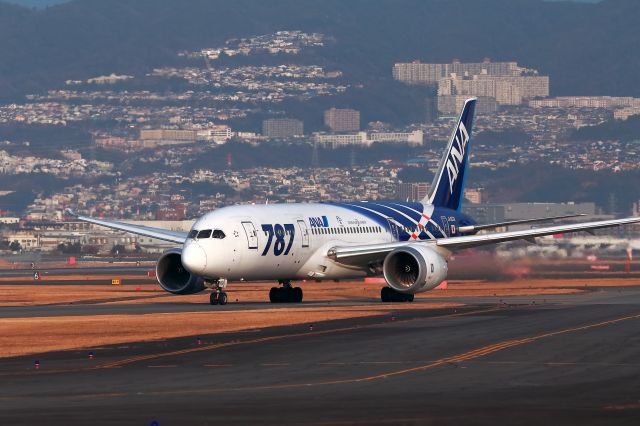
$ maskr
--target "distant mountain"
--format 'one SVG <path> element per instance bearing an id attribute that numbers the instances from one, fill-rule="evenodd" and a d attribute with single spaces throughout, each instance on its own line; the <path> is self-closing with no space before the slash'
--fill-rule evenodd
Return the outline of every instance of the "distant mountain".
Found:
<path id="1" fill-rule="evenodd" d="M 392 63 L 417 59 L 440 62 L 458 58 L 464 61 L 479 61 L 488 56 L 496 60 L 513 60 L 551 76 L 553 95 L 640 95 L 640 85 L 636 84 L 640 69 L 640 55 L 632 54 L 640 44 L 637 0 L 608 0 L 595 4 L 533 0 L 152 0 L 77 0 L 51 8 L 34 11 L 0 2 L 0 97 L 9 98 L 59 85 L 66 79 L 78 79 L 115 72 L 133 74 L 146 72 L 152 68 L 176 61 L 176 51 L 218 45 L 228 37 L 247 36 L 288 29 L 322 32 L 334 38 L 336 43 L 320 52 L 322 63 L 337 65 L 351 75 L 363 79 L 390 78 Z"/>

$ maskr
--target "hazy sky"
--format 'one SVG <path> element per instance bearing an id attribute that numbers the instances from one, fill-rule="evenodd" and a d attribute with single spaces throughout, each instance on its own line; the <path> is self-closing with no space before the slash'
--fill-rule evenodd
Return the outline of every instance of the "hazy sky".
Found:
<path id="1" fill-rule="evenodd" d="M 21 5 L 29 7 L 43 7 L 57 4 L 64 3 L 71 0 L 0 0 L 8 3 L 12 3 Z M 577 2 L 594 3 L 599 2 L 602 0 L 545 0 L 548 1 L 573 1 Z"/>

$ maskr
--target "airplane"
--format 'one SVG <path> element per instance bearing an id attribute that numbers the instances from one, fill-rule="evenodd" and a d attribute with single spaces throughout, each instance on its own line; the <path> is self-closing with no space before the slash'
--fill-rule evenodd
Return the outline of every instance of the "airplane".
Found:
<path id="1" fill-rule="evenodd" d="M 465 102 L 433 180 L 430 192 L 421 202 L 401 202 L 363 201 L 226 206 L 201 216 L 188 233 L 135 225 L 69 213 L 81 221 L 174 243 L 180 246 L 166 250 L 157 261 L 156 276 L 160 286 L 169 293 L 180 295 L 198 293 L 211 288 L 210 301 L 211 305 L 225 305 L 227 301 L 226 287 L 229 282 L 277 280 L 280 285 L 270 289 L 269 300 L 273 303 L 301 303 L 303 298 L 303 289 L 291 285 L 293 280 L 337 280 L 382 275 L 387 285 L 381 289 L 380 298 L 382 302 L 411 302 L 415 294 L 434 289 L 447 278 L 448 260 L 454 252 L 468 248 L 516 240 L 535 242 L 536 237 L 611 227 L 640 222 L 640 217 L 551 226 L 505 232 L 477 233 L 516 224 L 541 222 L 568 217 L 564 216 L 490 224 L 479 224 L 461 210 L 475 110 L 477 99 L 472 97 Z"/>

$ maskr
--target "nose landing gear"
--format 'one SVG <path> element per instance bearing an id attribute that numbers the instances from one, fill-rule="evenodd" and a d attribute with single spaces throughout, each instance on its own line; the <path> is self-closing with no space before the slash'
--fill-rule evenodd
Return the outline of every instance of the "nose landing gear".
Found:
<path id="1" fill-rule="evenodd" d="M 282 287 L 271 287 L 269 294 L 269 299 L 271 303 L 301 303 L 303 299 L 303 290 L 299 287 L 292 287 L 290 280 L 283 280 L 279 281 Z"/>
<path id="2" fill-rule="evenodd" d="M 219 291 L 215 291 L 210 294 L 210 304 L 213 305 L 226 305 L 227 303 L 227 295 L 225 292 Z"/>
<path id="3" fill-rule="evenodd" d="M 227 279 L 219 279 L 211 283 L 205 283 L 207 286 L 212 288 L 212 292 L 210 295 L 210 305 L 226 305 L 228 298 L 226 292 L 223 291 L 227 284 Z"/>

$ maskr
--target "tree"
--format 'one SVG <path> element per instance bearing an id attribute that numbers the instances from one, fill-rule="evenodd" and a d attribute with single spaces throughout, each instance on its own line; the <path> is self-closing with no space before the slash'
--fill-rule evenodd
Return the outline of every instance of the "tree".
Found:
<path id="1" fill-rule="evenodd" d="M 126 249 L 124 245 L 119 244 L 115 244 L 112 248 L 111 250 L 111 254 L 113 255 L 117 255 L 122 254 L 126 252 Z"/>
<path id="2" fill-rule="evenodd" d="M 58 251 L 65 254 L 80 254 L 82 251 L 82 246 L 79 242 L 75 242 L 73 243 L 60 243 L 57 247 Z"/>
<path id="3" fill-rule="evenodd" d="M 22 250 L 21 244 L 16 240 L 16 241 L 11 242 L 9 245 L 9 249 L 12 251 L 17 252 Z"/>

